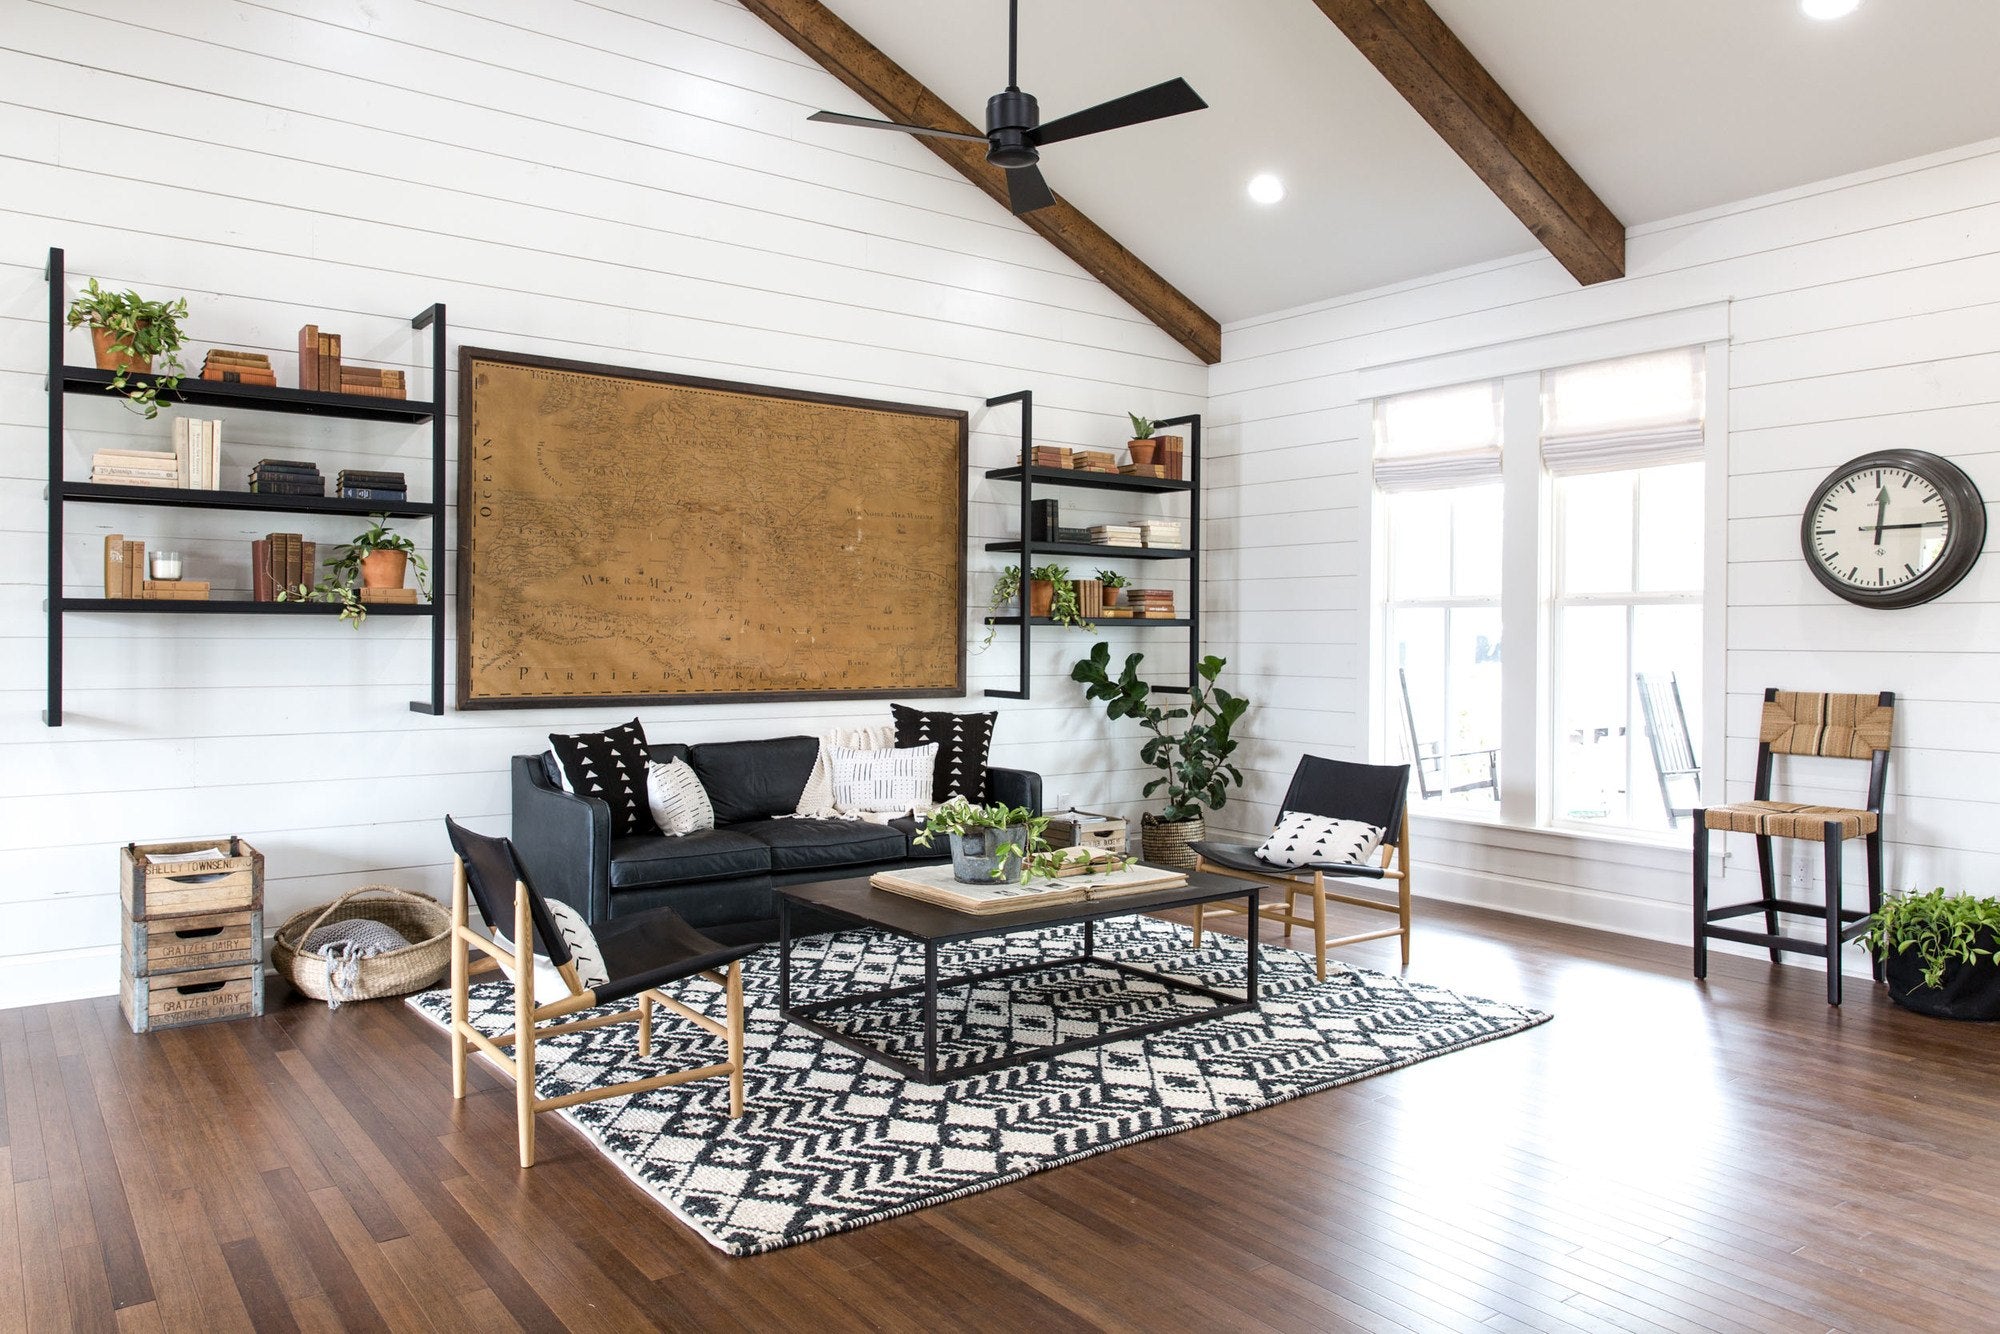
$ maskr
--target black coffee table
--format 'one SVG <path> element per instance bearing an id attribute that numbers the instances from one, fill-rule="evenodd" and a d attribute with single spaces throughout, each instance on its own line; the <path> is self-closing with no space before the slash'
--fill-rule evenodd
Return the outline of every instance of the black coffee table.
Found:
<path id="1" fill-rule="evenodd" d="M 810 883 L 779 888 L 780 946 L 779 1000 L 782 1017 L 913 1080 L 934 1084 L 1193 1023 L 1258 1010 L 1258 958 L 1253 939 L 1248 947 L 1245 994 L 1224 991 L 1095 954 L 1095 924 L 1101 920 L 1237 898 L 1247 899 L 1251 923 L 1258 921 L 1260 887 L 1254 882 L 1196 872 L 1185 886 L 1000 914 L 974 915 L 872 887 L 865 878 Z M 1220 1001 L 1217 1006 L 1049 1045 L 1015 1050 L 999 1057 L 938 1068 L 938 992 L 996 978 L 1073 966 L 1080 963 L 1094 964 L 1147 980 L 1170 991 Z M 921 943 L 925 951 L 923 982 L 838 996 L 793 1006 L 791 998 L 792 911 L 803 906 Z M 938 947 L 970 939 L 1014 935 L 1079 924 L 1083 927 L 1083 953 L 1068 958 L 1037 961 L 939 979 Z M 922 996 L 923 1062 L 921 1066 L 852 1038 L 818 1020 L 830 1012 L 912 995 Z"/>

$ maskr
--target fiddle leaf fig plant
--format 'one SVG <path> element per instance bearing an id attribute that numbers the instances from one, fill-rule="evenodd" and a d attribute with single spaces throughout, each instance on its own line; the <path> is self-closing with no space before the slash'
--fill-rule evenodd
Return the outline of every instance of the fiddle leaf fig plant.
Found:
<path id="1" fill-rule="evenodd" d="M 1168 824 L 1200 817 L 1203 807 L 1218 810 L 1225 804 L 1230 787 L 1242 784 L 1242 772 L 1228 760 L 1238 745 L 1232 731 L 1250 702 L 1214 685 L 1227 660 L 1211 654 L 1197 663 L 1197 681 L 1190 687 L 1187 707 L 1163 708 L 1152 702 L 1150 687 L 1137 675 L 1143 653 L 1130 653 L 1118 677 L 1108 673 L 1109 645 L 1100 643 L 1072 668 L 1071 678 L 1085 685 L 1087 698 L 1104 703 L 1109 719 L 1135 718 L 1150 735 L 1141 748 L 1141 761 L 1162 773 L 1143 788 L 1148 797 L 1164 790 L 1166 802 L 1159 818 Z"/>
<path id="2" fill-rule="evenodd" d="M 84 292 L 76 297 L 66 312 L 67 327 L 74 329 L 87 324 L 110 335 L 107 350 L 117 358 L 107 391 L 124 394 L 129 408 L 149 419 L 158 417 L 158 392 L 177 390 L 185 370 L 178 357 L 184 338 L 180 323 L 188 314 L 184 297 L 168 302 L 146 300 L 135 291 L 115 292 L 104 289 L 91 277 Z M 134 380 L 124 359 L 157 362 L 156 372 L 144 379 Z"/>

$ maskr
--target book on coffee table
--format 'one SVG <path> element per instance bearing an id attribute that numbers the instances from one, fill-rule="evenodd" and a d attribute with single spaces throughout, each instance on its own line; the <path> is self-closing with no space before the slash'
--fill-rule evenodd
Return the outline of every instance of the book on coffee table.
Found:
<path id="1" fill-rule="evenodd" d="M 1184 873 L 1137 865 L 1115 872 L 1055 878 L 1036 878 L 1023 883 L 1003 880 L 975 884 L 958 881 L 949 862 L 878 873 L 869 878 L 873 887 L 972 914 L 997 914 L 1171 888 L 1188 883 Z"/>

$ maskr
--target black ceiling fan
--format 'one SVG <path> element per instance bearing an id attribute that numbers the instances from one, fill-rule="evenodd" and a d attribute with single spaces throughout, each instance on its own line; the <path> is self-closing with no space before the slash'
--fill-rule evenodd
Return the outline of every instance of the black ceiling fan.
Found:
<path id="1" fill-rule="evenodd" d="M 1017 216 L 1051 205 L 1055 199 L 1037 165 L 1041 146 L 1202 109 L 1208 106 L 1183 78 L 1175 78 L 1040 125 L 1037 99 L 1017 87 L 1018 0 L 1009 0 L 1008 87 L 987 100 L 987 134 L 980 135 L 821 111 L 808 117 L 814 121 L 987 143 L 987 161 L 1006 170 L 1010 208 Z"/>

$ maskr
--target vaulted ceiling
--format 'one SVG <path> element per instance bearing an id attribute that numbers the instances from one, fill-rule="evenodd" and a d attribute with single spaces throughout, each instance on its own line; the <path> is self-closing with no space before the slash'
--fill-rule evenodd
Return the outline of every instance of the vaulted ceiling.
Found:
<path id="1" fill-rule="evenodd" d="M 1022 0 L 1020 85 L 1039 97 L 1045 120 L 1178 74 L 1190 79 L 1210 110 L 1051 147 L 1042 166 L 1053 188 L 1217 318 L 1229 321 L 1533 249 L 1528 232 L 1309 0 Z M 1827 24 L 1803 18 L 1795 0 L 1432 0 L 1433 7 L 1613 211 L 1630 226 L 2000 135 L 2000 4 L 1990 0 L 1867 0 L 1855 15 Z M 970 120 L 982 124 L 986 97 L 1005 84 L 1005 0 L 827 0 L 836 13 Z M 1268 208 L 1246 198 L 1245 181 L 1266 170 L 1286 181 L 1288 198 Z M 868 151 L 924 155 L 922 146 L 883 134 Z M 875 114 L 845 94 L 832 108 Z"/>

